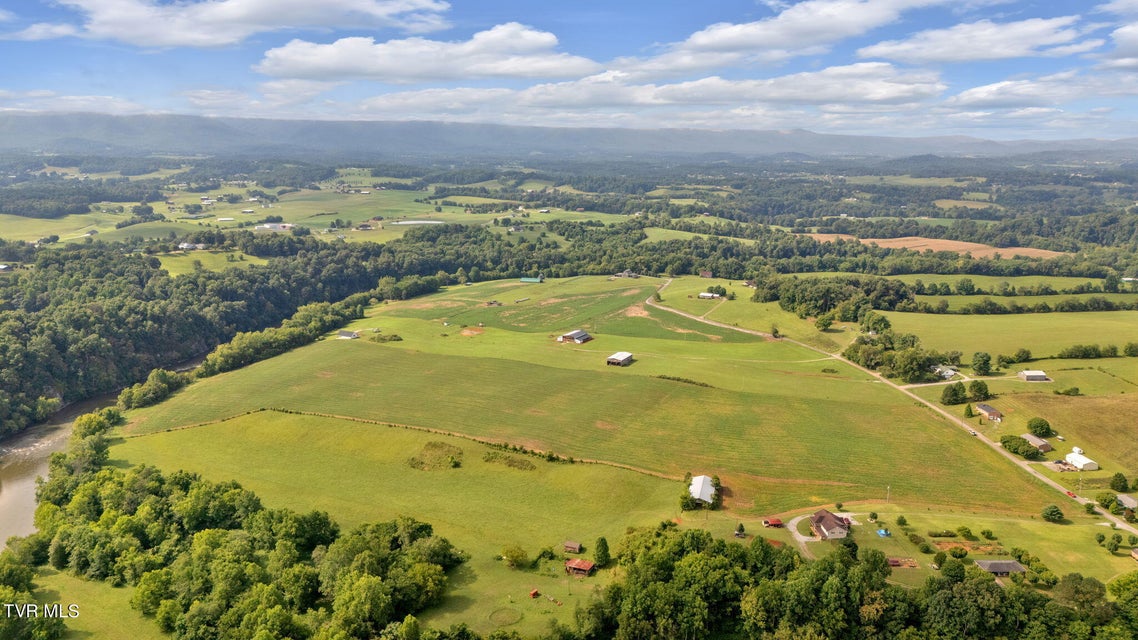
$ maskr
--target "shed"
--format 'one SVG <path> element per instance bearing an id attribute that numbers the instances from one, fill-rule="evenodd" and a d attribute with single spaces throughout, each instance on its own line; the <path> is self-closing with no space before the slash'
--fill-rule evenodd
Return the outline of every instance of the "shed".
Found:
<path id="1" fill-rule="evenodd" d="M 1096 462 L 1081 453 L 1072 452 L 1066 455 L 1065 458 L 1066 462 L 1077 468 L 1079 471 L 1089 471 L 1098 470 L 1100 467 Z"/>
<path id="2" fill-rule="evenodd" d="M 580 329 L 576 329 L 558 337 L 557 341 L 562 343 L 571 342 L 578 344 L 584 343 L 592 339 L 592 336 L 585 331 Z"/>
<path id="3" fill-rule="evenodd" d="M 544 275 L 540 275 L 536 277 L 524 277 L 520 278 L 520 282 L 525 283 L 544 283 Z"/>
<path id="4" fill-rule="evenodd" d="M 696 500 L 709 504 L 713 501 L 716 491 L 711 477 L 704 475 L 692 477 L 689 487 L 689 494 Z"/>
<path id="5" fill-rule="evenodd" d="M 1049 379 L 1044 371 L 1038 370 L 1021 370 L 1017 375 L 1022 381 L 1049 381 Z"/>
<path id="6" fill-rule="evenodd" d="M 810 526 L 812 531 L 821 539 L 844 539 L 849 533 L 849 526 L 848 521 L 824 509 L 818 511 L 810 517 Z"/>
<path id="7" fill-rule="evenodd" d="M 577 558 L 576 558 L 565 561 L 565 568 L 566 572 L 572 575 L 583 576 L 587 576 L 592 573 L 595 568 L 595 564 L 593 562 Z"/>
<path id="8" fill-rule="evenodd" d="M 633 362 L 633 353 L 622 351 L 613 354 L 607 358 L 606 363 L 607 365 L 620 366 L 627 366 Z"/>
<path id="9" fill-rule="evenodd" d="M 784 526 L 782 521 L 778 518 L 770 518 L 762 520 L 763 527 L 771 527 L 778 528 Z"/>
<path id="10" fill-rule="evenodd" d="M 345 330 L 339 330 L 337 337 L 339 339 L 359 339 L 359 332 L 355 331 Z"/>
<path id="11" fill-rule="evenodd" d="M 699 299 L 716 299 L 720 297 L 720 295 L 716 293 L 708 292 L 701 292 L 697 295 Z"/>
<path id="12" fill-rule="evenodd" d="M 7 271 L 11 269 L 10 265 L 6 264 L 0 264 L 0 272 Z"/>
<path id="13" fill-rule="evenodd" d="M 580 553 L 582 549 L 581 543 L 574 541 L 565 541 L 563 544 L 564 551 L 568 553 Z"/>
<path id="14" fill-rule="evenodd" d="M 1013 573 L 1025 573 L 1026 569 L 1018 562 L 1014 560 L 976 560 L 975 564 L 983 570 L 988 572 L 996 576 L 1008 576 Z"/>
<path id="15" fill-rule="evenodd" d="M 1124 508 L 1134 511 L 1134 510 L 1138 510 L 1138 499 L 1136 499 L 1132 496 L 1125 494 L 1117 494 L 1116 499 L 1117 503 Z"/>
<path id="16" fill-rule="evenodd" d="M 1034 447 L 1036 447 L 1039 452 L 1044 453 L 1052 451 L 1053 448 L 1048 441 L 1044 439 L 1029 433 L 1021 434 L 1021 437 Z"/>
<path id="17" fill-rule="evenodd" d="M 984 403 L 980 403 L 976 405 L 977 411 L 985 418 L 992 421 L 997 422 L 1001 421 L 1003 415 L 1000 411 L 989 405 Z"/>
<path id="18" fill-rule="evenodd" d="M 714 276 L 713 275 L 712 271 L 708 270 L 700 270 L 698 275 L 702 278 L 711 278 Z"/>

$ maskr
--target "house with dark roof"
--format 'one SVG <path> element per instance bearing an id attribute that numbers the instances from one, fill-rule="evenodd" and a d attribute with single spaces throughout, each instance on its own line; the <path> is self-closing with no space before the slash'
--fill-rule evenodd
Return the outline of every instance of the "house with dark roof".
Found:
<path id="1" fill-rule="evenodd" d="M 818 511 L 810 517 L 810 526 L 815 535 L 823 540 L 832 539 L 843 539 L 849 535 L 849 522 L 844 518 L 838 516 L 827 510 L 823 509 Z"/>
<path id="2" fill-rule="evenodd" d="M 1003 415 L 1001 412 L 990 405 L 983 403 L 978 403 L 976 406 L 976 410 L 985 418 L 994 422 L 998 422 L 1002 420 Z"/>
<path id="3" fill-rule="evenodd" d="M 1008 576 L 1013 573 L 1025 573 L 1026 569 L 1018 562 L 1014 560 L 976 560 L 975 563 L 979 568 L 996 576 Z"/>
<path id="4" fill-rule="evenodd" d="M 339 339 L 358 339 L 360 336 L 358 331 L 344 330 L 339 330 L 337 337 Z"/>
<path id="5" fill-rule="evenodd" d="M 1052 451 L 1054 449 L 1049 442 L 1044 439 L 1029 433 L 1021 434 L 1021 437 L 1034 447 L 1036 447 L 1039 452 L 1044 453 Z"/>

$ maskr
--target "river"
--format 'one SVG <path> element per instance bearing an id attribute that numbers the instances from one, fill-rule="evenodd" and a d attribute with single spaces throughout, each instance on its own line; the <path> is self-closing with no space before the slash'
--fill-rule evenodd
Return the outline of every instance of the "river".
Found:
<path id="1" fill-rule="evenodd" d="M 27 535 L 35 531 L 34 522 L 36 477 L 47 476 L 50 454 L 66 449 L 75 417 L 114 403 L 115 395 L 111 394 L 70 405 L 58 413 L 47 423 L 36 426 L 14 437 L 0 442 L 0 549 L 10 536 Z"/>

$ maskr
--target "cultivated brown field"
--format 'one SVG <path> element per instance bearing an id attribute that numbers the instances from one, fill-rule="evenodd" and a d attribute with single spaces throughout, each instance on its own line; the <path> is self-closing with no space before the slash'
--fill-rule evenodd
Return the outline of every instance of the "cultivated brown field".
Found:
<path id="1" fill-rule="evenodd" d="M 999 248 L 978 243 L 910 236 L 906 237 L 882 239 L 859 239 L 864 244 L 875 244 L 884 248 L 906 248 L 921 251 L 928 249 L 935 251 L 952 251 L 960 253 L 969 253 L 975 258 L 991 257 L 997 254 L 1006 257 L 1020 256 L 1049 258 L 1064 255 L 1062 252 L 1026 247 L 1009 247 Z M 853 236 L 846 234 L 814 233 L 806 235 L 822 242 L 829 242 L 839 239 L 857 239 Z"/>

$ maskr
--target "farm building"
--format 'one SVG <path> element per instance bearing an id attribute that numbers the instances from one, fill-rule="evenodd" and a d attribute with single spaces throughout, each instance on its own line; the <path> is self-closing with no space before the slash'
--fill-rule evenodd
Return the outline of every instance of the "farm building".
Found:
<path id="1" fill-rule="evenodd" d="M 1019 379 L 1026 381 L 1049 381 L 1049 380 L 1045 372 L 1040 370 L 1024 370 L 1017 373 Z"/>
<path id="2" fill-rule="evenodd" d="M 582 559 L 575 558 L 565 561 L 565 569 L 568 574 L 579 576 L 587 576 L 591 574 L 595 568 L 595 563 Z"/>
<path id="3" fill-rule="evenodd" d="M 698 275 L 702 278 L 711 278 L 714 276 L 713 275 L 712 271 L 708 270 L 700 270 Z"/>
<path id="4" fill-rule="evenodd" d="M 699 299 L 716 299 L 720 297 L 720 295 L 716 293 L 706 292 L 701 292 L 697 295 Z"/>
<path id="5" fill-rule="evenodd" d="M 848 521 L 824 509 L 817 512 L 810 517 L 810 526 L 812 531 L 821 539 L 844 539 L 849 533 L 849 526 Z"/>
<path id="6" fill-rule="evenodd" d="M 613 354 L 607 358 L 606 363 L 607 365 L 620 366 L 627 366 L 633 362 L 633 353 L 622 351 Z"/>
<path id="7" fill-rule="evenodd" d="M 359 332 L 355 331 L 345 330 L 339 330 L 337 337 L 339 339 L 359 339 Z"/>
<path id="8" fill-rule="evenodd" d="M 578 344 L 582 344 L 592 339 L 592 336 L 585 331 L 580 329 L 576 329 L 558 337 L 557 341 L 562 343 L 571 342 Z"/>
<path id="9" fill-rule="evenodd" d="M 635 279 L 640 277 L 640 274 L 634 272 L 628 269 L 624 270 L 624 271 L 614 274 L 614 277 L 629 278 Z"/>
<path id="10" fill-rule="evenodd" d="M 580 553 L 582 549 L 581 543 L 574 541 L 565 541 L 563 544 L 563 548 L 566 553 Z"/>
<path id="11" fill-rule="evenodd" d="M 520 282 L 525 283 L 544 283 L 544 276 L 539 274 L 537 277 L 524 277 L 520 278 Z"/>
<path id="12" fill-rule="evenodd" d="M 1026 569 L 1018 562 L 1014 560 L 976 560 L 975 564 L 983 570 L 988 572 L 996 576 L 1008 576 L 1013 573 L 1025 573 Z"/>
<path id="13" fill-rule="evenodd" d="M 716 491 L 711 478 L 709 476 L 701 475 L 692 478 L 689 488 L 690 495 L 695 499 L 706 504 L 710 504 L 713 500 Z"/>
<path id="14" fill-rule="evenodd" d="M 1021 437 L 1034 447 L 1036 447 L 1039 452 L 1044 453 L 1052 451 L 1053 448 L 1048 441 L 1044 439 L 1029 433 L 1021 434 Z"/>
<path id="15" fill-rule="evenodd" d="M 1117 503 L 1124 508 L 1134 511 L 1134 510 L 1138 510 L 1138 499 L 1136 499 L 1132 496 L 1125 494 L 1117 494 L 1116 499 Z"/>
<path id="16" fill-rule="evenodd" d="M 980 403 L 976 405 L 977 411 L 985 418 L 996 423 L 1002 420 L 1003 414 L 998 410 L 988 404 Z"/>
<path id="17" fill-rule="evenodd" d="M 1096 462 L 1086 456 L 1080 451 L 1074 451 L 1065 456 L 1065 461 L 1081 471 L 1092 471 L 1100 468 Z"/>

